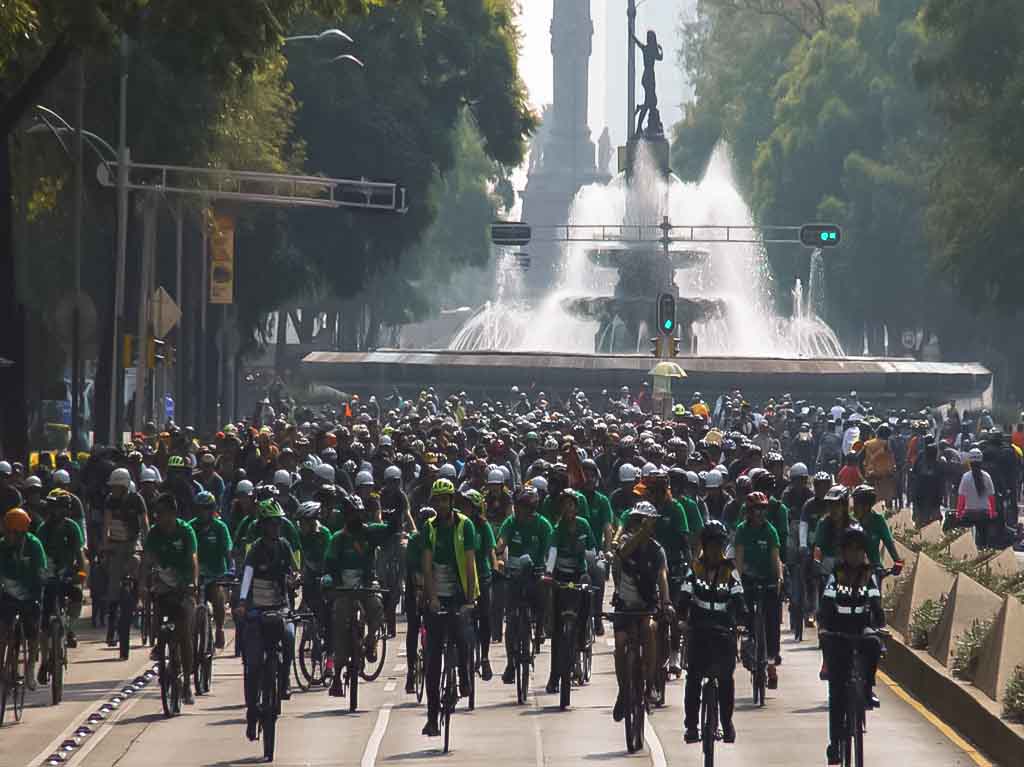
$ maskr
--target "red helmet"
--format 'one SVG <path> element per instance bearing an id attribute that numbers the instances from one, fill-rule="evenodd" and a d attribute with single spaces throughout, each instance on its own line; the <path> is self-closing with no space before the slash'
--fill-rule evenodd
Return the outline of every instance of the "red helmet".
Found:
<path id="1" fill-rule="evenodd" d="M 747 495 L 746 500 L 746 504 L 748 508 L 761 508 L 769 506 L 769 499 L 765 493 L 758 491 L 754 491 Z"/>

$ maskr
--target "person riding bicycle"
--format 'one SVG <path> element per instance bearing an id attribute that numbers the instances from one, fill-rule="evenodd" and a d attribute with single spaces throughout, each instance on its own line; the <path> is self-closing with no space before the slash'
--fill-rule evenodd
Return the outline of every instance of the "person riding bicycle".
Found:
<path id="1" fill-rule="evenodd" d="M 49 658 L 49 623 L 56 610 L 59 597 L 64 596 L 67 600 L 67 626 L 66 641 L 69 648 L 77 647 L 77 640 L 73 629 L 74 623 L 81 615 L 83 600 L 82 584 L 85 570 L 84 537 L 80 526 L 68 516 L 73 513 L 72 495 L 64 490 L 57 489 L 50 492 L 47 497 L 48 518 L 38 530 L 37 536 L 45 549 L 47 561 L 47 581 L 44 588 L 42 618 L 42 657 L 44 661 L 39 666 L 39 684 L 46 684 L 49 670 L 45 659 Z"/>
<path id="2" fill-rule="evenodd" d="M 638 632 L 638 640 L 646 649 L 645 655 L 646 663 L 643 673 L 648 685 L 652 684 L 658 661 L 656 650 L 656 635 L 651 616 L 615 615 L 615 613 L 648 612 L 659 610 L 666 615 L 674 613 L 669 592 L 667 559 L 664 547 L 655 539 L 660 517 L 657 510 L 650 502 L 640 501 L 625 514 L 622 526 L 616 538 L 613 556 L 613 578 L 615 586 L 612 602 L 615 611 L 612 618 L 615 641 L 615 668 L 618 685 L 618 691 L 612 718 L 618 723 L 625 716 L 625 702 L 623 691 L 627 684 L 628 674 L 626 650 L 629 632 Z"/>
<path id="3" fill-rule="evenodd" d="M 573 489 L 565 489 L 559 500 L 559 519 L 550 538 L 545 567 L 547 575 L 557 581 L 590 584 L 588 560 L 596 556 L 596 542 L 592 528 L 585 518 L 579 515 L 581 495 Z M 566 649 L 561 647 L 562 636 L 560 621 L 564 609 L 577 609 L 577 646 L 583 642 L 585 621 L 590 619 L 590 593 L 566 592 L 555 587 L 551 596 L 552 644 L 551 656 L 553 660 L 546 689 L 546 693 L 553 694 L 559 691 L 560 670 L 556 666 L 555 659 L 561 658 Z"/>
<path id="4" fill-rule="evenodd" d="M 877 667 L 882 650 L 881 640 L 873 631 L 886 626 L 880 590 L 867 557 L 868 537 L 862 526 L 852 524 L 843 530 L 840 543 L 841 557 L 827 583 L 821 598 L 820 626 L 826 632 L 860 635 L 860 657 L 865 666 L 862 671 L 865 682 L 864 698 L 866 708 L 875 708 L 880 704 L 873 692 Z M 824 635 L 821 640 L 824 661 L 828 668 L 830 742 L 826 754 L 829 765 L 841 764 L 839 741 L 843 733 L 844 713 L 846 709 L 846 682 L 851 671 L 852 649 L 849 643 Z"/>
<path id="5" fill-rule="evenodd" d="M 374 554 L 379 547 L 385 544 L 391 534 L 391 528 L 385 523 L 368 523 L 362 499 L 355 494 L 344 497 L 342 504 L 346 524 L 332 536 L 324 562 L 324 587 L 342 589 L 333 594 L 334 616 L 333 623 L 334 665 L 337 670 L 329 694 L 334 697 L 341 696 L 344 682 L 340 669 L 347 666 L 351 653 L 352 619 L 358 604 L 362 609 L 366 625 L 365 644 L 361 651 L 368 662 L 376 662 L 376 635 L 383 617 L 383 602 L 380 594 L 373 591 L 360 591 L 378 587 L 374 574 Z"/>
<path id="6" fill-rule="evenodd" d="M 171 455 L 167 462 L 166 478 L 161 489 L 164 493 L 168 493 L 174 496 L 177 502 L 179 511 L 183 519 L 189 518 L 193 512 L 192 506 L 195 496 L 204 489 L 202 485 L 193 479 L 193 470 L 188 460 L 180 455 Z"/>
<path id="7" fill-rule="evenodd" d="M 803 602 L 805 626 L 811 629 L 815 625 L 818 608 L 821 585 L 812 563 L 811 550 L 813 548 L 817 527 L 820 521 L 828 515 L 828 503 L 825 499 L 833 484 L 833 477 L 828 472 L 819 472 L 814 475 L 812 483 L 812 495 L 803 505 L 799 513 L 798 539 L 799 543 L 798 555 L 800 568 L 799 575 L 803 580 Z"/>
<path id="8" fill-rule="evenodd" d="M 418 513 L 418 526 L 410 536 L 406 551 L 405 597 L 404 602 L 406 617 L 406 657 L 411 660 L 407 663 L 406 694 L 415 694 L 415 668 L 411 659 L 416 658 L 419 645 L 419 636 L 422 619 L 424 591 L 422 572 L 422 557 L 424 534 L 423 529 L 428 521 L 436 515 L 436 511 L 431 507 L 422 507 Z"/>
<path id="9" fill-rule="evenodd" d="M 260 688 L 266 643 L 284 642 L 284 661 L 279 668 L 279 684 L 283 701 L 290 698 L 288 684 L 294 653 L 294 623 L 263 619 L 265 612 L 286 609 L 290 601 L 289 590 L 297 574 L 295 558 L 291 547 L 281 534 L 285 513 L 272 498 L 259 503 L 260 515 L 259 528 L 260 536 L 248 550 L 242 568 L 242 579 L 236 615 L 238 621 L 243 622 L 244 690 L 247 712 L 247 738 L 251 741 L 256 740 L 259 712 Z"/>
<path id="10" fill-rule="evenodd" d="M 878 499 L 876 490 L 872 485 L 864 484 L 855 488 L 852 494 L 853 504 L 852 520 L 861 526 L 867 539 L 866 550 L 872 567 L 881 568 L 881 549 L 883 545 L 894 562 L 894 575 L 899 575 L 903 568 L 903 563 L 896 548 L 892 534 L 884 515 L 873 509 Z"/>
<path id="11" fill-rule="evenodd" d="M 499 569 L 507 573 L 516 570 L 528 577 L 534 568 L 542 566 L 553 530 L 549 522 L 537 512 L 539 501 L 539 492 L 531 485 L 526 485 L 517 495 L 514 515 L 505 520 L 498 532 L 496 551 L 498 557 L 505 557 L 498 564 Z M 526 598 L 533 607 L 536 618 L 535 631 L 539 637 L 542 631 L 543 617 L 542 604 L 536 582 L 529 581 Z M 501 679 L 504 684 L 514 684 L 516 671 L 508 660 Z M 506 658 L 512 658 L 514 653 L 509 644 L 510 638 L 506 630 Z"/>
<path id="12" fill-rule="evenodd" d="M 224 577 L 232 567 L 231 553 L 232 543 L 230 533 L 226 525 L 217 513 L 218 503 L 215 495 L 208 491 L 201 491 L 193 501 L 195 516 L 189 523 L 197 539 L 200 580 L 205 584 L 204 593 L 199 596 L 212 604 L 215 627 L 215 649 L 223 649 L 225 644 L 224 630 L 225 608 L 226 601 L 223 587 L 215 581 Z"/>
<path id="13" fill-rule="evenodd" d="M 29 531 L 32 521 L 30 515 L 21 508 L 7 510 L 4 516 L 3 536 L 0 540 L 0 658 L 6 658 L 6 646 L 14 616 L 20 613 L 25 637 L 29 644 L 29 667 L 24 670 L 26 684 L 30 690 L 36 689 L 35 665 L 39 657 L 39 647 L 40 601 L 43 597 L 47 560 L 44 548 L 39 539 Z"/>
<path id="14" fill-rule="evenodd" d="M 684 742 L 693 744 L 702 738 L 698 730 L 702 679 L 713 670 L 717 671 L 720 719 L 724 742 L 735 742 L 736 732 L 732 722 L 735 697 L 734 671 L 736 663 L 735 634 L 738 623 L 746 611 L 740 574 L 731 561 L 725 558 L 725 549 L 729 541 L 729 531 L 721 521 L 711 520 L 700 533 L 701 555 L 695 559 L 682 585 L 681 614 L 688 626 L 687 678 L 684 694 Z M 729 632 L 729 637 L 723 637 L 723 631 Z"/>
<path id="15" fill-rule="evenodd" d="M 302 610 L 314 612 L 320 625 L 326 627 L 330 636 L 329 615 L 326 602 L 323 596 L 321 580 L 326 571 L 326 557 L 332 536 L 331 531 L 319 521 L 322 511 L 321 504 L 315 501 L 306 501 L 299 505 L 297 514 L 302 550 Z M 329 673 L 333 673 L 334 665 L 333 658 L 328 651 L 324 670 Z"/>
<path id="16" fill-rule="evenodd" d="M 380 492 L 381 520 L 389 526 L 390 535 L 378 555 L 383 562 L 391 566 L 382 567 L 378 574 L 382 580 L 382 586 L 387 592 L 384 598 L 385 617 L 387 624 L 389 637 L 396 637 L 396 613 L 403 578 L 405 534 L 415 528 L 415 522 L 412 516 L 409 500 L 402 488 L 402 471 L 397 465 L 390 465 L 385 468 L 383 475 L 383 485 Z"/>
<path id="17" fill-rule="evenodd" d="M 825 501 L 828 515 L 819 522 L 815 531 L 814 544 L 814 560 L 820 564 L 821 571 L 826 576 L 831 573 L 835 561 L 839 554 L 839 545 L 842 533 L 852 522 L 849 509 L 849 501 L 850 491 L 846 486 L 838 484 L 832 486 L 825 497 Z"/>
<path id="18" fill-rule="evenodd" d="M 149 586 L 155 595 L 155 614 L 159 626 L 164 615 L 174 623 L 176 640 L 179 646 L 184 670 L 193 669 L 193 634 L 192 629 L 195 610 L 195 591 L 199 574 L 196 535 L 190 526 L 180 519 L 177 498 L 166 492 L 153 501 L 158 523 L 147 534 L 144 546 L 141 573 L 148 574 L 154 570 Z M 191 687 L 191 674 L 186 674 L 181 700 L 187 705 L 194 703 Z M 139 583 L 140 596 L 145 584 Z"/>
<path id="19" fill-rule="evenodd" d="M 480 635 L 477 639 L 480 650 L 480 676 L 485 681 L 490 681 L 493 675 L 489 659 L 489 649 L 492 634 L 491 619 L 491 605 L 493 581 L 493 574 L 497 561 L 495 552 L 496 542 L 494 531 L 490 523 L 485 517 L 486 501 L 484 496 L 477 490 L 468 490 L 458 494 L 458 509 L 471 520 L 475 526 L 478 543 L 476 550 L 476 568 L 478 576 L 480 594 L 475 610 Z"/>
<path id="20" fill-rule="evenodd" d="M 475 552 L 479 545 L 475 525 L 452 507 L 456 488 L 450 480 L 440 479 L 435 482 L 432 491 L 432 501 L 438 514 L 426 523 L 422 564 L 425 592 L 429 609 L 427 616 L 427 653 L 426 688 L 428 703 L 426 724 L 423 729 L 423 735 L 439 736 L 441 657 L 445 632 L 449 630 L 457 649 L 459 688 L 465 692 L 469 687 L 468 651 L 463 610 L 473 606 L 480 593 Z M 443 607 L 449 615 L 438 615 Z"/>
<path id="21" fill-rule="evenodd" d="M 598 552 L 604 556 L 597 556 L 590 568 L 590 578 L 595 589 L 594 596 L 594 604 L 599 606 L 603 604 L 607 577 L 606 562 L 610 555 L 615 527 L 617 523 L 609 498 L 600 491 L 601 483 L 601 473 L 596 462 L 592 459 L 587 459 L 581 462 L 584 482 L 581 492 L 587 501 L 591 515 L 588 521 L 594 534 Z M 604 633 L 604 626 L 599 609 L 593 611 L 594 634 L 601 637 Z"/>
<path id="22" fill-rule="evenodd" d="M 127 468 L 116 468 L 111 473 L 107 481 L 109 492 L 104 502 L 104 515 L 102 536 L 100 544 L 107 576 L 107 593 L 106 598 L 108 609 L 106 644 L 112 647 L 118 645 L 115 637 L 118 626 L 117 617 L 121 599 L 122 581 L 125 576 L 137 577 L 140 558 L 138 552 L 150 528 L 146 502 L 132 488 L 131 476 Z"/>
<path id="23" fill-rule="evenodd" d="M 755 491 L 747 496 L 745 506 L 745 521 L 738 525 L 735 535 L 734 544 L 736 568 L 743 580 L 744 592 L 750 615 L 754 613 L 756 594 L 755 584 L 764 584 L 760 605 L 764 616 L 766 657 L 769 661 L 767 668 L 767 689 L 777 689 L 778 677 L 776 658 L 780 651 L 781 611 L 780 595 L 783 576 L 779 537 L 775 528 L 766 518 L 770 500 L 763 492 Z"/>
<path id="24" fill-rule="evenodd" d="M 256 507 L 251 513 L 244 517 L 238 525 L 232 538 L 236 550 L 246 551 L 261 535 L 261 524 L 264 517 L 262 511 L 264 502 L 271 500 L 279 506 L 277 489 L 272 485 L 260 485 L 255 488 Z M 298 527 L 284 514 L 280 523 L 282 535 L 288 543 L 298 566 L 301 558 L 302 550 Z"/>

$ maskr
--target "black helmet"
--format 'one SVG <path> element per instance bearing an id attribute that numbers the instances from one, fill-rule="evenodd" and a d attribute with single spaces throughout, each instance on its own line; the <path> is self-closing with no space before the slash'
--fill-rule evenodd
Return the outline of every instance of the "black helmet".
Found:
<path id="1" fill-rule="evenodd" d="M 720 520 L 712 519 L 705 525 L 700 534 L 701 544 L 706 545 L 710 542 L 716 540 L 726 543 L 729 539 L 729 533 L 727 527 Z"/>
<path id="2" fill-rule="evenodd" d="M 833 484 L 833 479 L 832 475 L 828 472 L 824 471 L 819 471 L 814 475 L 813 480 L 813 484 L 824 483 L 828 483 L 830 488 Z"/>
<path id="3" fill-rule="evenodd" d="M 854 543 L 858 543 L 863 549 L 867 549 L 867 537 L 863 528 L 858 524 L 852 524 L 844 529 L 841 535 L 840 542 L 840 547 L 844 548 Z"/>
<path id="4" fill-rule="evenodd" d="M 828 501 L 847 502 L 850 494 L 849 489 L 845 486 L 836 484 L 832 486 L 826 495 L 824 500 Z"/>
<path id="5" fill-rule="evenodd" d="M 877 499 L 877 494 L 875 488 L 867 484 L 861 484 L 854 489 L 852 495 L 855 504 L 865 504 L 873 507 Z"/>
<path id="6" fill-rule="evenodd" d="M 775 477 L 768 471 L 763 470 L 752 477 L 753 490 L 764 492 L 770 496 L 774 492 L 776 483 Z"/>

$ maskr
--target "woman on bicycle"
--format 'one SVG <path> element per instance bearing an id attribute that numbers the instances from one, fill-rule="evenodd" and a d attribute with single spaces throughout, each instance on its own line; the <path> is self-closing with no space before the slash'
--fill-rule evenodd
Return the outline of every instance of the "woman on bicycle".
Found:
<path id="1" fill-rule="evenodd" d="M 199 595 L 212 605 L 215 627 L 215 648 L 224 649 L 225 640 L 223 628 L 224 624 L 226 600 L 223 587 L 215 581 L 225 577 L 233 564 L 231 560 L 232 540 L 227 526 L 216 512 L 219 506 L 215 495 L 207 491 L 199 492 L 193 501 L 195 516 L 189 523 L 197 539 L 200 578 L 204 585 L 205 594 Z"/>
<path id="2" fill-rule="evenodd" d="M 860 635 L 860 656 L 866 667 L 862 670 L 865 681 L 864 699 L 867 708 L 876 708 L 879 702 L 873 691 L 877 666 L 881 651 L 881 641 L 871 631 L 885 626 L 880 590 L 867 557 L 868 538 L 863 528 L 853 523 L 843 530 L 840 546 L 841 556 L 822 594 L 820 618 L 820 626 L 824 631 Z M 827 748 L 828 765 L 840 764 L 839 740 L 843 733 L 844 713 L 846 709 L 846 683 L 851 670 L 852 649 L 849 643 L 825 635 L 821 641 L 824 659 L 828 668 L 830 742 Z"/>
<path id="3" fill-rule="evenodd" d="M 738 621 L 746 612 L 741 579 L 738 571 L 730 560 L 725 559 L 725 549 L 729 540 L 729 531 L 721 521 L 711 520 L 701 531 L 700 539 L 702 550 L 700 556 L 695 560 L 682 585 L 681 608 L 689 628 L 686 684 L 684 696 L 684 739 L 686 743 L 696 743 L 702 738 L 698 729 L 702 680 L 713 670 L 718 673 L 720 722 L 725 743 L 735 742 L 736 734 L 732 721 L 735 696 L 734 672 L 736 663 L 735 634 Z"/>
<path id="4" fill-rule="evenodd" d="M 44 579 L 47 563 L 43 546 L 37 537 L 28 531 L 33 521 L 29 514 L 21 508 L 7 510 L 4 517 L 4 533 L 0 543 L 0 627 L 0 658 L 6 657 L 6 642 L 15 614 L 21 614 L 25 637 L 29 644 L 29 668 L 24 670 L 27 687 L 31 690 L 36 689 L 35 665 L 39 656 L 38 631 L 40 619 L 40 601 L 43 595 Z"/>

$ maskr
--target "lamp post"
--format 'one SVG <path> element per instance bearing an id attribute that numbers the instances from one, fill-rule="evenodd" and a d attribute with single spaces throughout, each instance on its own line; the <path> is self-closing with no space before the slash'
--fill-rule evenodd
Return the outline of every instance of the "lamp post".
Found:
<path id="1" fill-rule="evenodd" d="M 310 34 L 290 36 L 283 38 L 283 42 L 286 44 L 294 42 L 313 41 L 318 42 L 333 41 L 351 44 L 355 41 L 345 32 L 336 28 L 328 28 L 316 34 Z M 348 61 L 357 65 L 362 68 L 366 65 L 356 56 L 349 54 L 342 54 L 331 59 L 330 62 L 344 61 Z"/>

